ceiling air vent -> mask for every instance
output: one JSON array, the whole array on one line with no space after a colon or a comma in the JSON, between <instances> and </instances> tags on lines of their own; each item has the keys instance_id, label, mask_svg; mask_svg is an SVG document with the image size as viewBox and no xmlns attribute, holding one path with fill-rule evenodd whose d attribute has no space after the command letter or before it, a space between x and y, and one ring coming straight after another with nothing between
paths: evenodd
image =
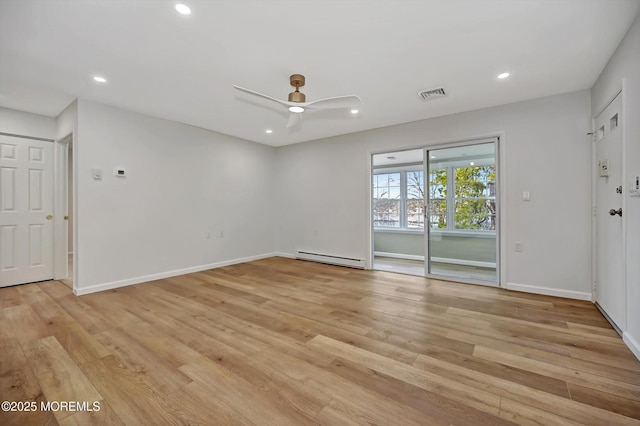
<instances>
[{"instance_id":1,"label":"ceiling air vent","mask_svg":"<svg viewBox=\"0 0 640 426\"><path fill-rule=\"evenodd\" d=\"M442 88L439 88L423 90L418 91L417 94L421 100L426 102L427 101L436 98L446 97L447 95L444 88L440 87Z\"/></svg>"}]
</instances>

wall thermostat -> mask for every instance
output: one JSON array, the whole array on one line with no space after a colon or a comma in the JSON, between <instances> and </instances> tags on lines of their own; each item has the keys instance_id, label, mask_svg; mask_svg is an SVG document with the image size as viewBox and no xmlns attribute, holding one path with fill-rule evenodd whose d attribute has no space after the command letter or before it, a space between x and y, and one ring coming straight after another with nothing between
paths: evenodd
<instances>
[{"instance_id":1,"label":"wall thermostat","mask_svg":"<svg viewBox=\"0 0 640 426\"><path fill-rule=\"evenodd\" d=\"M121 168L115 168L114 171L114 176L119 177L124 177L126 176L126 172L125 169Z\"/></svg>"}]
</instances>

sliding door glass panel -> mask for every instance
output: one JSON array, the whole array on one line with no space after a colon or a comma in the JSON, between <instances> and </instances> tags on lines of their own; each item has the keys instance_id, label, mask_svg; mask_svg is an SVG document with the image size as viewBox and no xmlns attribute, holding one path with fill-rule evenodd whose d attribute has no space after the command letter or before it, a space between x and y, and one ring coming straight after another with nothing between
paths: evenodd
<instances>
[{"instance_id":1,"label":"sliding door glass panel","mask_svg":"<svg viewBox=\"0 0 640 426\"><path fill-rule=\"evenodd\" d=\"M427 191L428 221L426 268L429 275L437 275L497 284L497 237L496 180L496 145L495 141L431 150L427 150L427 166L428 172Z\"/></svg>"},{"instance_id":2,"label":"sliding door glass panel","mask_svg":"<svg viewBox=\"0 0 640 426\"><path fill-rule=\"evenodd\" d=\"M376 154L372 156L373 169L372 178L372 201L373 269L423 276L425 275L424 262L424 204L424 178L423 149Z\"/></svg>"}]
</instances>

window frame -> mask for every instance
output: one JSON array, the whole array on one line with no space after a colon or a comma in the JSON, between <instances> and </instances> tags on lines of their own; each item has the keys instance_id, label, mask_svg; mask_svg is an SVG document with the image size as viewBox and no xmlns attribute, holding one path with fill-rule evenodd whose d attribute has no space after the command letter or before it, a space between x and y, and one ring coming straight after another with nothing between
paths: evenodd
<instances>
[{"instance_id":1,"label":"window frame","mask_svg":"<svg viewBox=\"0 0 640 426\"><path fill-rule=\"evenodd\" d=\"M407 173L414 172L421 172L423 176L422 181L423 193L425 187L424 168L422 163L408 163L408 164L374 167L372 175L372 192L376 190L375 179L375 175L400 173L400 188L399 227L388 227L376 226L375 222L373 227L376 232L420 233L424 232L425 221L424 218L425 200L423 195L422 202L422 227L412 228L408 227L408 213L407 209L408 193L408 182ZM416 198L411 198L411 200L416 200ZM373 201L376 197L372 196Z\"/></svg>"},{"instance_id":2,"label":"window frame","mask_svg":"<svg viewBox=\"0 0 640 426\"><path fill-rule=\"evenodd\" d=\"M429 170L434 169L447 169L447 194L445 198L438 198L434 200L445 200L447 206L446 213L446 228L430 228L429 232L436 235L459 235L485 237L492 237L496 235L496 230L485 230L463 229L456 228L455 217L455 201L460 200L493 200L497 202L497 194L492 197L477 197L457 198L455 192L455 168L470 167L469 161L473 161L475 166L493 166L497 168L497 162L495 158L489 158L479 159L470 157L469 160L459 161L429 162L429 169L425 172L423 163L415 163L399 164L391 166L382 166L374 167L372 175L372 194L375 187L375 175L382 174L400 173L400 190L399 227L381 227L374 224L373 228L375 232L413 233L425 233L425 227L430 225L425 215L427 204L431 199L427 196L428 188ZM423 187L422 228L409 228L407 209L408 191L407 172L420 171L423 175Z\"/></svg>"},{"instance_id":3,"label":"window frame","mask_svg":"<svg viewBox=\"0 0 640 426\"><path fill-rule=\"evenodd\" d=\"M430 233L434 234L461 235L492 236L496 235L496 230L488 230L466 229L456 228L455 211L455 202L459 200L493 200L497 203L497 194L492 197L470 197L458 198L455 193L456 185L456 177L455 170L459 168L491 166L497 167L495 158L485 158L483 159L469 158L469 160L461 161L457 161L429 162L429 170L435 170L446 169L447 179L447 194L445 198L437 198L434 200L445 200L447 205L446 214L446 228L430 228ZM475 162L473 166L468 163L471 161ZM428 182L425 182L425 186L428 187ZM429 178L429 172L425 175Z\"/></svg>"}]
</instances>

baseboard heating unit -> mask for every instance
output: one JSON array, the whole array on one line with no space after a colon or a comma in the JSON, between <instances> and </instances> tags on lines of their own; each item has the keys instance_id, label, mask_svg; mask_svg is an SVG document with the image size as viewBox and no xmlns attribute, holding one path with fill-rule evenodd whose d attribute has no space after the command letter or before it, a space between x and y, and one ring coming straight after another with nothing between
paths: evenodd
<instances>
[{"instance_id":1,"label":"baseboard heating unit","mask_svg":"<svg viewBox=\"0 0 640 426\"><path fill-rule=\"evenodd\" d=\"M316 262L335 265L348 267L361 269L365 269L365 261L362 259L350 258L331 255L322 254L303 251L296 251L296 259Z\"/></svg>"}]
</instances>

